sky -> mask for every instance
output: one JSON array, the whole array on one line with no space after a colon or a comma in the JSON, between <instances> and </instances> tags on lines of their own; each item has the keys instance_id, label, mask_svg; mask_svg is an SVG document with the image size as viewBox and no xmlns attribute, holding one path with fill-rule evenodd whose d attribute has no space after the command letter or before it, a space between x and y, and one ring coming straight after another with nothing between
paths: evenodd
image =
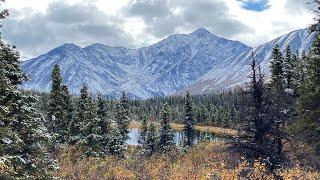
<instances>
[{"instance_id":1,"label":"sky","mask_svg":"<svg viewBox=\"0 0 320 180\"><path fill-rule=\"evenodd\" d=\"M183 34L190 33L201 27L208 29L211 33L228 39L237 40L254 47L294 30L305 28L313 23L313 16L310 5L306 5L307 0L27 0L7 0L0 6L9 10L11 16L4 20L1 37L7 42L17 46L23 60L32 58L45 53L52 49L65 43L74 43L83 47L95 43L101 43L106 45L133 48L137 48L150 45L159 41L172 34Z\"/></svg>"}]
</instances>

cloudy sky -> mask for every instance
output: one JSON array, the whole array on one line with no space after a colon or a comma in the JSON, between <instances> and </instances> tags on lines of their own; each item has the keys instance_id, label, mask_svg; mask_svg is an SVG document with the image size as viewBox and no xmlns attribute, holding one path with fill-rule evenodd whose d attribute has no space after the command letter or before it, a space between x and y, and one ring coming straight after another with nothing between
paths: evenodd
<instances>
[{"instance_id":1,"label":"cloudy sky","mask_svg":"<svg viewBox=\"0 0 320 180\"><path fill-rule=\"evenodd\" d=\"M5 20L2 30L2 38L9 43L17 46L21 53L23 59L28 59L42 54L64 43L73 43L84 46L94 43L101 43L113 46L122 46L136 48L149 45L175 33L189 33L200 27L204 27L216 35L235 40L239 40L251 46L256 46L283 34L298 29L305 28L313 22L313 14L305 3L309 0L27 0L8 0L1 4L1 8L8 8L11 16Z\"/></svg>"}]
</instances>

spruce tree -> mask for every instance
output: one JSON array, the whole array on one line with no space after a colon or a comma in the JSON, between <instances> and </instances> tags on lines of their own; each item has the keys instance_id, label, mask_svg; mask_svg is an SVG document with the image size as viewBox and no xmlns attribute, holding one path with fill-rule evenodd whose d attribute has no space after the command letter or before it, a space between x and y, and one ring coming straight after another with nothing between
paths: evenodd
<instances>
[{"instance_id":1,"label":"spruce tree","mask_svg":"<svg viewBox=\"0 0 320 180\"><path fill-rule=\"evenodd\" d=\"M251 67L252 73L250 85L248 90L244 91L242 97L244 98L246 114L241 125L240 133L235 145L236 149L243 153L249 159L256 159L260 158L266 161L270 167L274 166L276 161L274 154L272 133L274 125L274 122L272 118L272 113L270 113L270 105L269 94L267 93L267 89L264 84L264 78L260 71L260 67L256 64L256 60L254 58L254 54L252 54L252 62Z\"/></svg>"},{"instance_id":2,"label":"spruce tree","mask_svg":"<svg viewBox=\"0 0 320 180\"><path fill-rule=\"evenodd\" d=\"M49 135L44 125L44 119L42 115L36 111L35 106L36 99L32 96L23 94L19 87L27 78L20 68L19 54L13 46L6 45L0 40L0 72L1 76L0 85L0 118L0 156L1 162L12 168L12 171L6 172L0 175L0 178L9 179L52 179L50 168L56 167L53 160L52 160L47 152L47 147L45 146L49 141ZM1 12L1 18L3 15Z\"/></svg>"},{"instance_id":3,"label":"spruce tree","mask_svg":"<svg viewBox=\"0 0 320 180\"><path fill-rule=\"evenodd\" d=\"M99 130L99 134L101 137L101 146L104 150L107 154L108 142L110 139L112 131L111 122L108 117L107 115L106 102L103 98L101 94L99 94L97 100L97 109L98 107L97 114Z\"/></svg>"},{"instance_id":4,"label":"spruce tree","mask_svg":"<svg viewBox=\"0 0 320 180\"><path fill-rule=\"evenodd\" d=\"M297 131L301 133L305 137L306 141L314 146L318 154L320 155L320 118L319 120L320 114L320 36L318 31L317 36L315 41L312 46L309 56L305 59L306 71L300 89L299 88L300 93L300 97L298 98L297 109L298 114Z\"/></svg>"},{"instance_id":5,"label":"spruce tree","mask_svg":"<svg viewBox=\"0 0 320 180\"><path fill-rule=\"evenodd\" d=\"M171 151L173 149L174 145L174 133L170 125L169 114L168 109L168 105L166 104L164 104L162 110L162 115L160 132L159 139L159 143L158 148L159 146L159 151L163 153L167 153Z\"/></svg>"},{"instance_id":6,"label":"spruce tree","mask_svg":"<svg viewBox=\"0 0 320 180\"><path fill-rule=\"evenodd\" d=\"M117 104L116 107L115 122L116 120L118 130L119 130L124 141L128 140L129 126L130 123L128 115L128 110L124 108L125 103L121 100L120 104Z\"/></svg>"},{"instance_id":7,"label":"spruce tree","mask_svg":"<svg viewBox=\"0 0 320 180\"><path fill-rule=\"evenodd\" d=\"M90 102L89 101L89 95L88 88L86 84L83 84L83 85L80 91L80 97L77 103L76 112L75 118L73 118L69 125L69 143L73 145L78 143L79 140L84 136L83 132L85 123L88 121L89 115Z\"/></svg>"},{"instance_id":8,"label":"spruce tree","mask_svg":"<svg viewBox=\"0 0 320 180\"><path fill-rule=\"evenodd\" d=\"M275 137L274 138L275 143L274 146L278 156L281 157L283 154L283 139L284 139L286 135L283 129L288 119L288 114L289 110L287 107L287 103L288 97L286 93L285 92L285 87L286 81L284 74L284 62L283 57L278 45L276 45L273 50L271 64L271 80L269 86L271 90L272 103L272 107L274 116L275 127L274 132ZM290 59L292 58L288 57L286 57ZM287 56L291 56L291 54Z\"/></svg>"},{"instance_id":9,"label":"spruce tree","mask_svg":"<svg viewBox=\"0 0 320 180\"><path fill-rule=\"evenodd\" d=\"M193 112L191 99L190 94L188 91L185 98L185 113L184 126L184 130L185 140L184 145L187 147L189 147L193 145L193 142L195 138L195 132L194 125Z\"/></svg>"},{"instance_id":10,"label":"spruce tree","mask_svg":"<svg viewBox=\"0 0 320 180\"><path fill-rule=\"evenodd\" d=\"M112 130L112 133L109 141L108 142L108 152L110 155L117 156L122 158L125 157L125 152L127 148L127 145L123 138L121 133L119 129L117 128L116 128Z\"/></svg>"},{"instance_id":11,"label":"spruce tree","mask_svg":"<svg viewBox=\"0 0 320 180\"><path fill-rule=\"evenodd\" d=\"M148 127L147 118L142 118L141 128L139 134L138 142L142 147L145 146L147 133L148 131Z\"/></svg>"},{"instance_id":12,"label":"spruce tree","mask_svg":"<svg viewBox=\"0 0 320 180\"><path fill-rule=\"evenodd\" d=\"M63 124L63 125L66 129L67 132L69 130L65 127L69 127L68 126L73 118L74 109L72 101L72 97L67 86L66 85L62 85L62 99L64 100L62 106L67 115L66 118L66 119Z\"/></svg>"},{"instance_id":13,"label":"spruce tree","mask_svg":"<svg viewBox=\"0 0 320 180\"><path fill-rule=\"evenodd\" d=\"M62 131L61 126L66 115L63 110L62 103L63 102L62 95L61 82L62 84L62 78L60 74L60 69L58 65L55 65L52 71L52 77L51 75L52 83L52 88L50 94L49 100L48 115L48 128L50 132L52 132L58 141L62 141L63 137L62 134L64 134Z\"/></svg>"},{"instance_id":14,"label":"spruce tree","mask_svg":"<svg viewBox=\"0 0 320 180\"><path fill-rule=\"evenodd\" d=\"M157 149L158 139L156 127L154 124L155 123L151 123L149 127L148 128L147 136L146 137L146 141L145 145L144 154L150 156L154 154L155 152L156 154Z\"/></svg>"}]
</instances>

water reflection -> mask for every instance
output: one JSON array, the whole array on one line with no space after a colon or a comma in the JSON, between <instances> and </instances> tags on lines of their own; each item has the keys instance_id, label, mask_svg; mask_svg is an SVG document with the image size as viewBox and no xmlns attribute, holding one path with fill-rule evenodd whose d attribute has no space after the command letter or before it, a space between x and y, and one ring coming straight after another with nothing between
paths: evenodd
<instances>
[{"instance_id":1,"label":"water reflection","mask_svg":"<svg viewBox=\"0 0 320 180\"><path fill-rule=\"evenodd\" d=\"M203 132L197 131L196 130L193 144L196 144L202 141L215 141L219 139L219 137L215 134L207 132ZM129 134L129 138L126 142L130 145L138 145L139 129L135 128L131 128ZM176 145L182 146L185 139L184 133L181 131L175 131L174 136L174 140Z\"/></svg>"}]
</instances>

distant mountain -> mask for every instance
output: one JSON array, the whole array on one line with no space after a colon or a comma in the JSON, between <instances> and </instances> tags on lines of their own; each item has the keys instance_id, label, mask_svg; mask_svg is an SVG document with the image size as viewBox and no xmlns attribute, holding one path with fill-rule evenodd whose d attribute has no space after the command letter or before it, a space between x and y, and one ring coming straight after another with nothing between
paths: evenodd
<instances>
[{"instance_id":1,"label":"distant mountain","mask_svg":"<svg viewBox=\"0 0 320 180\"><path fill-rule=\"evenodd\" d=\"M220 92L226 90L231 89L237 86L243 86L251 79L247 78L251 76L250 65L252 61L252 51L254 54L254 58L258 61L260 65L262 70L268 79L270 75L270 61L273 47L277 44L280 46L282 52L284 53L287 46L290 45L293 53L297 52L300 54L304 51L308 51L313 43L315 39L315 33L311 33L308 29L304 29L300 30L294 31L287 34L279 37L271 41L257 47L252 50L246 51L239 55L232 57L215 67L195 82L182 90L174 94L182 94L189 90L193 94L202 94L214 92Z\"/></svg>"},{"instance_id":2,"label":"distant mountain","mask_svg":"<svg viewBox=\"0 0 320 180\"><path fill-rule=\"evenodd\" d=\"M147 98L157 96L162 96L172 94L181 90L200 79L206 74L212 70L227 64L230 59L234 57L238 57L242 54L248 52L251 48L240 42L225 39L212 34L203 27L190 34L185 34L173 35L151 46L137 49L131 49L120 47L112 47L100 44L95 44L82 48L74 44L65 44L52 50L45 54L30 60L23 62L22 67L25 72L31 76L31 80L23 84L23 88L44 91L49 91L51 88L51 70L55 64L59 64L61 69L64 82L69 88L72 93L78 94L83 83L89 84L90 92L114 96L118 96L121 91L126 91L131 97L140 98Z\"/></svg>"}]
</instances>

